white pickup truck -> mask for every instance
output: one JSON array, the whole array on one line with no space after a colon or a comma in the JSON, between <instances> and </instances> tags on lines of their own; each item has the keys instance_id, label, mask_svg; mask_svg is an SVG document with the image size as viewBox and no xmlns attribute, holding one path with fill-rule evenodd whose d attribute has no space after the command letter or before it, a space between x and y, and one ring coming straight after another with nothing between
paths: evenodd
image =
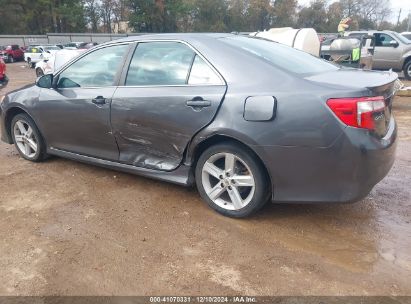
<instances>
[{"instance_id":1,"label":"white pickup truck","mask_svg":"<svg viewBox=\"0 0 411 304\"><path fill-rule=\"evenodd\" d=\"M31 68L34 68L36 63L41 61L58 51L62 49L55 45L41 45L37 46L30 46L24 54L24 59Z\"/></svg>"},{"instance_id":2,"label":"white pickup truck","mask_svg":"<svg viewBox=\"0 0 411 304\"><path fill-rule=\"evenodd\" d=\"M46 74L52 74L66 63L75 57L87 50L67 49L63 49L56 52L51 56L40 61L35 65L36 76L39 77Z\"/></svg>"}]
</instances>

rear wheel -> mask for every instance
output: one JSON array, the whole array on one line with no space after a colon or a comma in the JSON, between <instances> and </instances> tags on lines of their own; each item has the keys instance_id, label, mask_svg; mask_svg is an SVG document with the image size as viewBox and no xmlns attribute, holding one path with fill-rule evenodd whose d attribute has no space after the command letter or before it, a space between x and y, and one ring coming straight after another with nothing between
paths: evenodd
<instances>
[{"instance_id":1,"label":"rear wheel","mask_svg":"<svg viewBox=\"0 0 411 304\"><path fill-rule=\"evenodd\" d=\"M46 147L42 137L33 120L26 114L18 114L12 119L11 126L11 132L14 143L20 155L24 158L31 161L36 162L40 161L46 158Z\"/></svg>"},{"instance_id":2,"label":"rear wheel","mask_svg":"<svg viewBox=\"0 0 411 304\"><path fill-rule=\"evenodd\" d=\"M411 80L411 60L409 60L405 65L403 70L404 74L404 76L407 80Z\"/></svg>"},{"instance_id":3,"label":"rear wheel","mask_svg":"<svg viewBox=\"0 0 411 304\"><path fill-rule=\"evenodd\" d=\"M234 143L217 144L209 148L201 155L197 163L196 170L196 183L200 194L210 207L222 214L227 216L239 218L248 216L257 211L268 201L269 189L268 180L264 169L253 154L241 145Z\"/></svg>"}]
</instances>

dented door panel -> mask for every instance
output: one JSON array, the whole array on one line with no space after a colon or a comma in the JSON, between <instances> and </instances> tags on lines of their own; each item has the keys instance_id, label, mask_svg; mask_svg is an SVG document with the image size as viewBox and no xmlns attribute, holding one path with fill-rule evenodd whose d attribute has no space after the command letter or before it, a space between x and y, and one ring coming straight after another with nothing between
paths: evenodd
<instances>
[{"instance_id":1,"label":"dented door panel","mask_svg":"<svg viewBox=\"0 0 411 304\"><path fill-rule=\"evenodd\" d=\"M182 160L184 151L192 137L200 130L212 121L224 96L226 89L225 85L207 86L188 86L131 87L119 87L114 95L111 106L111 117L112 127L119 149L119 158L120 162L146 168L169 171L178 167Z\"/></svg>"}]
</instances>

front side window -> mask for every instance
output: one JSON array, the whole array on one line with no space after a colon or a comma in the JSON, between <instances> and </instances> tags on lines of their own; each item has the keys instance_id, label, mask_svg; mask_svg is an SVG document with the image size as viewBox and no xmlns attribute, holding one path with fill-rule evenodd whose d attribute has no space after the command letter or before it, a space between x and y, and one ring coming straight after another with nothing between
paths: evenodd
<instances>
[{"instance_id":1,"label":"front side window","mask_svg":"<svg viewBox=\"0 0 411 304\"><path fill-rule=\"evenodd\" d=\"M128 49L128 44L123 45L119 45L102 48L86 55L72 64L59 75L58 88L89 87L97 87L110 86L114 85L115 78L118 70Z\"/></svg>"},{"instance_id":2,"label":"front side window","mask_svg":"<svg viewBox=\"0 0 411 304\"><path fill-rule=\"evenodd\" d=\"M187 83L188 75L191 66L195 55L194 51L183 43L175 42L146 42L138 44L131 61L128 71L125 84L128 86L165 85L183 85Z\"/></svg>"},{"instance_id":3,"label":"front side window","mask_svg":"<svg viewBox=\"0 0 411 304\"><path fill-rule=\"evenodd\" d=\"M375 34L375 45L378 47L391 47L390 42L395 39L393 38L389 35L385 34Z\"/></svg>"}]
</instances>

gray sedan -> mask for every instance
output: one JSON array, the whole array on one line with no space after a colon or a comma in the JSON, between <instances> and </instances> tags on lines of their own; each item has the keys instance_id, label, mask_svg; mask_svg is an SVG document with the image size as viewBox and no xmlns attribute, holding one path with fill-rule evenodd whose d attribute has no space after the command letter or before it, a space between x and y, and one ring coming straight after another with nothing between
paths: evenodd
<instances>
[{"instance_id":1,"label":"gray sedan","mask_svg":"<svg viewBox=\"0 0 411 304\"><path fill-rule=\"evenodd\" d=\"M164 34L132 37L100 45L72 60L53 75L43 75L35 84L7 94L1 104L1 139L14 145L22 157L31 161L42 161L50 154L184 185L196 184L202 198L216 211L231 217L245 217L258 210L268 201L281 202L351 202L360 200L388 173L394 161L397 129L391 109L397 75L393 73L344 69L287 46L261 39L228 34Z\"/></svg>"}]
</instances>

